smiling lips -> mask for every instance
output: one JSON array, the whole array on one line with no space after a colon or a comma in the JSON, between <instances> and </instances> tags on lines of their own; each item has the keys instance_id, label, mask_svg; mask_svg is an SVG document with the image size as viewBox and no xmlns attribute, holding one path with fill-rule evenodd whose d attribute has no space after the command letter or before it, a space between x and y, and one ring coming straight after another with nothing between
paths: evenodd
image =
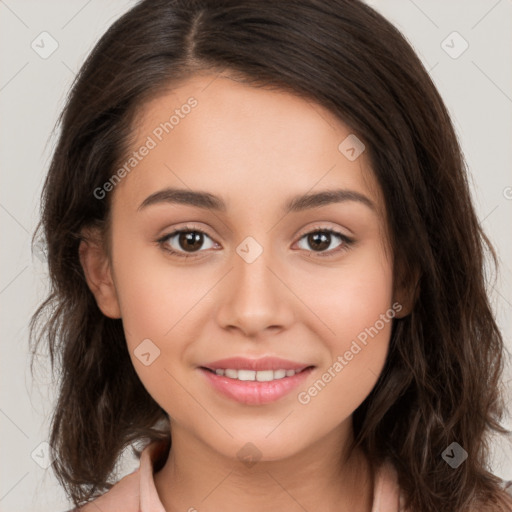
<instances>
[{"instance_id":1,"label":"smiling lips","mask_svg":"<svg viewBox=\"0 0 512 512\"><path fill-rule=\"evenodd\" d=\"M217 360L199 368L216 390L230 398L245 404L258 405L275 401L287 394L294 388L300 384L313 369L313 366L273 357L266 357L259 359L250 359L239 357Z\"/></svg>"}]
</instances>

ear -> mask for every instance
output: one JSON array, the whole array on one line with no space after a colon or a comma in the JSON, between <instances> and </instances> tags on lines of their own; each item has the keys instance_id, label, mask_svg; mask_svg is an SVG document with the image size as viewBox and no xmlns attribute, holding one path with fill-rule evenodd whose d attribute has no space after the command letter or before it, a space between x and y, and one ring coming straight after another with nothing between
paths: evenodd
<instances>
[{"instance_id":1,"label":"ear","mask_svg":"<svg viewBox=\"0 0 512 512\"><path fill-rule=\"evenodd\" d=\"M102 237L98 228L90 228L82 231L82 239L79 246L79 256L88 286L95 298L98 306L105 316L115 319L121 318L121 313L112 274L111 267Z\"/></svg>"},{"instance_id":2,"label":"ear","mask_svg":"<svg viewBox=\"0 0 512 512\"><path fill-rule=\"evenodd\" d=\"M395 286L393 303L397 302L402 306L394 317L398 318L403 318L409 315L412 311L419 295L420 287L419 281L420 279L420 273L418 269L409 269L406 271L399 272Z\"/></svg>"}]
</instances>

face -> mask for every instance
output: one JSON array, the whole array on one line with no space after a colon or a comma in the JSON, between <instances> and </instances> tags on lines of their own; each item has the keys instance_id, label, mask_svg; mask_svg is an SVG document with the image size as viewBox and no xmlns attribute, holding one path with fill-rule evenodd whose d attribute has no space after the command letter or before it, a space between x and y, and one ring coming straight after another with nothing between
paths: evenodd
<instances>
[{"instance_id":1,"label":"face","mask_svg":"<svg viewBox=\"0 0 512 512\"><path fill-rule=\"evenodd\" d=\"M250 87L226 76L198 75L146 104L137 119L136 138L132 146L137 162L127 160L126 172L112 190L111 257L107 270L113 281L93 289L99 305L107 316L121 316L133 365L146 389L171 417L171 425L182 428L218 452L233 458L248 441L257 447L266 461L290 456L330 434L341 433L350 423L351 415L372 390L383 367L387 354L393 317L401 316L393 293L392 256L389 245L383 200L364 151L360 154L349 129L323 107L288 93ZM214 376L214 368L239 368L250 370ZM302 372L286 377L278 370L306 368ZM330 191L331 195L309 200L296 198ZM253 360L224 363L214 362L235 357Z\"/></svg>"}]
</instances>

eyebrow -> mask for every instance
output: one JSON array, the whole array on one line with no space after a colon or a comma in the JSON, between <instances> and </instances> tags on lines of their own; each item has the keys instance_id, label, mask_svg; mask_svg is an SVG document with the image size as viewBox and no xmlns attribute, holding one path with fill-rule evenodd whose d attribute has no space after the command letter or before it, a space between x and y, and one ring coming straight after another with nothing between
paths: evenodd
<instances>
[{"instance_id":1,"label":"eyebrow","mask_svg":"<svg viewBox=\"0 0 512 512\"><path fill-rule=\"evenodd\" d=\"M182 204L221 212L225 212L227 208L225 201L221 198L208 192L197 191L173 188L165 188L150 195L142 202L138 208L139 211L151 205L164 203L175 204ZM376 206L368 197L356 191L344 189L334 189L296 196L288 200L284 207L284 212L287 213L299 212L310 209L326 206L331 204L352 201L361 203L376 212Z\"/></svg>"}]
</instances>

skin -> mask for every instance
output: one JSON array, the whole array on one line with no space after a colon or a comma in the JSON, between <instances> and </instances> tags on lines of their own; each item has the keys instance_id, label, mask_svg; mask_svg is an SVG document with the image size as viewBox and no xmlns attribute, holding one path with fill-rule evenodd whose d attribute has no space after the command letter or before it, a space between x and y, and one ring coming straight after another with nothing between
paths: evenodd
<instances>
[{"instance_id":1,"label":"skin","mask_svg":"<svg viewBox=\"0 0 512 512\"><path fill-rule=\"evenodd\" d=\"M361 451L347 452L353 434L350 416L371 392L385 363L392 325L390 321L306 406L298 402L297 394L312 385L350 346L359 333L371 326L397 301L404 305L397 318L408 312L400 291L393 289L392 259L383 198L364 152L352 162L337 147L352 131L322 106L286 92L251 87L227 76L197 75L145 104L138 115L133 150L139 149L154 129L193 95L199 103L113 190L109 256L100 241L82 242L80 252L87 282L105 316L122 318L132 363L146 389L171 417L172 450L163 469L155 475L156 488L166 510L239 511L283 510L292 512L310 510L371 512L373 496L373 471ZM275 356L316 365L305 385L273 403L258 406L239 403L220 395L208 383L197 367L218 359L238 355L253 358ZM137 210L146 197L169 186L210 192L223 198L228 205L225 212L162 202ZM353 200L284 215L281 208L291 196L339 187L363 194L373 202L375 209ZM166 245L197 258L172 257L156 240L189 222L207 233L195 253L187 252L176 237ZM333 234L327 249L333 257L322 257L303 235L329 227L356 240L344 250L335 251L345 243ZM237 246L250 235L264 250L250 265L236 253ZM143 365L133 352L148 337L161 353L149 366ZM262 453L256 465L249 467L239 460L236 453L249 441Z\"/></svg>"}]
</instances>

